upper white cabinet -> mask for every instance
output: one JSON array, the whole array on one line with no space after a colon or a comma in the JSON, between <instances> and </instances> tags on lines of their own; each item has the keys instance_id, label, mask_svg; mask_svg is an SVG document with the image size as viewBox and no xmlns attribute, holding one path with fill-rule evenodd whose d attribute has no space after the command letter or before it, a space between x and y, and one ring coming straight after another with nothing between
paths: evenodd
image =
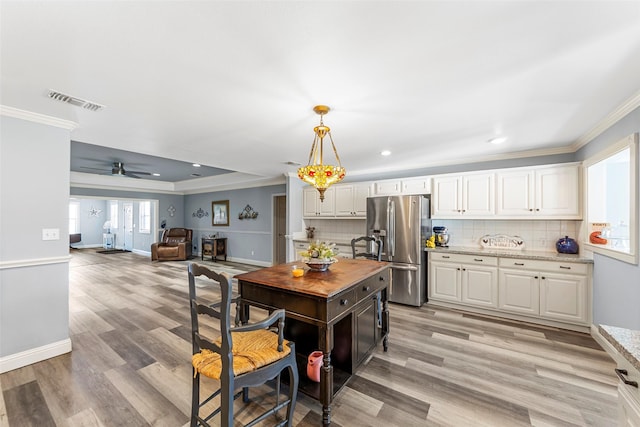
<instances>
[{"instance_id":1,"label":"upper white cabinet","mask_svg":"<svg viewBox=\"0 0 640 427\"><path fill-rule=\"evenodd\" d=\"M527 217L548 218L581 219L579 173L579 165L569 165L567 166L557 166L497 171L497 199L496 214L501 217Z\"/></svg>"},{"instance_id":2,"label":"upper white cabinet","mask_svg":"<svg viewBox=\"0 0 640 427\"><path fill-rule=\"evenodd\" d=\"M420 176L411 178L391 180L375 181L373 188L373 195L378 196L408 194L406 195L417 194L429 194L431 191L431 178L427 176Z\"/></svg>"},{"instance_id":3,"label":"upper white cabinet","mask_svg":"<svg viewBox=\"0 0 640 427\"><path fill-rule=\"evenodd\" d=\"M343 185L335 186L335 215L341 217L358 217L362 218L366 217L366 200L370 195L370 184L358 184L348 185Z\"/></svg>"},{"instance_id":4,"label":"upper white cabinet","mask_svg":"<svg viewBox=\"0 0 640 427\"><path fill-rule=\"evenodd\" d=\"M331 217L335 216L335 187L329 187L324 194L325 198L323 202L320 201L320 193L313 187L305 187L303 190L303 217L307 218L318 217Z\"/></svg>"},{"instance_id":5,"label":"upper white cabinet","mask_svg":"<svg viewBox=\"0 0 640 427\"><path fill-rule=\"evenodd\" d=\"M491 217L495 216L495 173L475 173L473 174L449 175L433 178L432 195L432 218Z\"/></svg>"}]
</instances>

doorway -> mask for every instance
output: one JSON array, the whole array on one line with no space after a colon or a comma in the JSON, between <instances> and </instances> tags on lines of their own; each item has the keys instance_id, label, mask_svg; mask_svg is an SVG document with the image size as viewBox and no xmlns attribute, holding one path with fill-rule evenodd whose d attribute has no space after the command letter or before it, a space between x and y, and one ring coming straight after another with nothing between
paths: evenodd
<instances>
[{"instance_id":1,"label":"doorway","mask_svg":"<svg viewBox=\"0 0 640 427\"><path fill-rule=\"evenodd\" d=\"M273 261L274 265L281 264L286 262L286 248L287 244L286 239L286 210L287 206L286 199L286 195L275 195L273 203L274 233Z\"/></svg>"},{"instance_id":2,"label":"doorway","mask_svg":"<svg viewBox=\"0 0 640 427\"><path fill-rule=\"evenodd\" d=\"M131 251L133 246L133 202L123 202L122 204L123 222L122 220L123 228L123 245L122 249L126 250Z\"/></svg>"}]
</instances>

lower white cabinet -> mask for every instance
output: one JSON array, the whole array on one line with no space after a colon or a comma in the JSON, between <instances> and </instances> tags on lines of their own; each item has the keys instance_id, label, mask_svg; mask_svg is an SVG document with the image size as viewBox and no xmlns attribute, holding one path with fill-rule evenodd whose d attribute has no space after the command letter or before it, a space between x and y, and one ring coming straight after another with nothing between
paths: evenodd
<instances>
[{"instance_id":1,"label":"lower white cabinet","mask_svg":"<svg viewBox=\"0 0 640 427\"><path fill-rule=\"evenodd\" d=\"M431 251L429 255L429 301L439 302L484 310L495 315L518 318L526 317L530 321L561 326L572 325L578 326L577 330L591 326L591 294L590 290L591 276L591 265L586 263L564 262L490 256L481 256Z\"/></svg>"},{"instance_id":2,"label":"lower white cabinet","mask_svg":"<svg viewBox=\"0 0 640 427\"><path fill-rule=\"evenodd\" d=\"M513 259L501 258L500 262L499 291L499 308L506 311L536 316L543 318L581 324L588 324L588 264L548 261Z\"/></svg>"},{"instance_id":3,"label":"lower white cabinet","mask_svg":"<svg viewBox=\"0 0 640 427\"><path fill-rule=\"evenodd\" d=\"M640 370L636 369L624 356L618 354L614 358L617 363L616 374L619 376L618 389L619 427L640 427L640 389L638 388L640 383Z\"/></svg>"},{"instance_id":4,"label":"lower white cabinet","mask_svg":"<svg viewBox=\"0 0 640 427\"><path fill-rule=\"evenodd\" d=\"M465 254L444 254L431 252L430 274L431 292L429 296L429 300L440 300L485 307L497 307L498 300L497 287L497 258L493 257L464 255Z\"/></svg>"}]
</instances>

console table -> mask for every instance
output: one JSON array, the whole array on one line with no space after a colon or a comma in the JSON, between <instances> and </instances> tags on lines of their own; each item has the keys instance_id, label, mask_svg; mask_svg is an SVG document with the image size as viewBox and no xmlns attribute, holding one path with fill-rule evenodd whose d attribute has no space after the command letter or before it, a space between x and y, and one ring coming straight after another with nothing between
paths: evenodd
<instances>
[{"instance_id":1,"label":"console table","mask_svg":"<svg viewBox=\"0 0 640 427\"><path fill-rule=\"evenodd\" d=\"M389 328L388 289L390 278L388 263L361 259L342 259L325 272L312 272L307 269L302 277L292 278L291 268L295 263L282 264L235 276L239 283L241 322L248 323L250 305L269 310L286 309L285 338L295 342L300 380L299 391L319 400L323 407L323 426L330 426L332 398L347 382L355 371L368 357L381 339L386 352ZM307 355L316 350L323 351L323 363L319 384L308 379L306 373ZM382 321L379 325L379 313Z\"/></svg>"},{"instance_id":2,"label":"console table","mask_svg":"<svg viewBox=\"0 0 640 427\"><path fill-rule=\"evenodd\" d=\"M227 238L201 238L201 259L204 260L206 256L210 256L212 261L217 261L217 256L224 256L224 260L227 261Z\"/></svg>"}]
</instances>

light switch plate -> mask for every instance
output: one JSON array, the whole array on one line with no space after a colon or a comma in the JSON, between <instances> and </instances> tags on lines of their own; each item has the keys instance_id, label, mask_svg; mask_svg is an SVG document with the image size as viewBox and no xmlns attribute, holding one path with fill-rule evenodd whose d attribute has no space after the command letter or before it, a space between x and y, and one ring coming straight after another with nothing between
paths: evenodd
<instances>
[{"instance_id":1,"label":"light switch plate","mask_svg":"<svg viewBox=\"0 0 640 427\"><path fill-rule=\"evenodd\" d=\"M59 240L60 238L60 231L57 227L52 229L42 229L42 240Z\"/></svg>"}]
</instances>

